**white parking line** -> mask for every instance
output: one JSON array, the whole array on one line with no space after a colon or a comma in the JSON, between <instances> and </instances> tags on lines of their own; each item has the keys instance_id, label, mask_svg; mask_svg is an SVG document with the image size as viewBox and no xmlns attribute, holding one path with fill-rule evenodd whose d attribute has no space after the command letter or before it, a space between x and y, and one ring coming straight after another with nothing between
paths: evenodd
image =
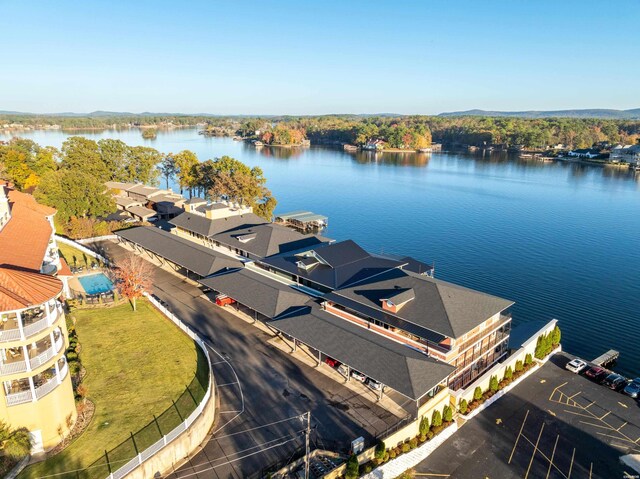
<instances>
[{"instance_id":1,"label":"white parking line","mask_svg":"<svg viewBox=\"0 0 640 479\"><path fill-rule=\"evenodd\" d=\"M223 387L232 385L239 384L236 380L235 382L233 382L222 384L216 384L217 387Z\"/></svg>"}]
</instances>

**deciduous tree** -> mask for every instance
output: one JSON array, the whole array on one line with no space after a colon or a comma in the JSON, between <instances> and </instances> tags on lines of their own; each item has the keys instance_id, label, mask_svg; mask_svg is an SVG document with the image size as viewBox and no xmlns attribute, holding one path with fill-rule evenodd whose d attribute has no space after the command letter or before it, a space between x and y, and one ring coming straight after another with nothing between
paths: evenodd
<instances>
[{"instance_id":1,"label":"deciduous tree","mask_svg":"<svg viewBox=\"0 0 640 479\"><path fill-rule=\"evenodd\" d=\"M137 310L136 305L137 299L143 296L145 292L149 292L152 285L153 275L154 271L152 265L141 257L131 253L129 253L117 261L113 270L115 276L118 289L121 295L130 301L135 312Z\"/></svg>"}]
</instances>

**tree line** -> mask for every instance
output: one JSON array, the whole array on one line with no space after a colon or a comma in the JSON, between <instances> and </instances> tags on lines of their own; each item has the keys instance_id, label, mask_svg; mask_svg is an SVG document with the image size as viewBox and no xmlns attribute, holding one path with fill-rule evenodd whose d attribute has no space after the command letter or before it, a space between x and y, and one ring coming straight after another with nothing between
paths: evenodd
<instances>
[{"instance_id":1,"label":"tree line","mask_svg":"<svg viewBox=\"0 0 640 479\"><path fill-rule=\"evenodd\" d=\"M33 194L39 202L57 209L56 222L65 232L75 237L105 234L121 225L107 223L100 220L116 211L115 202L104 184L109 181L136 183L158 186L162 177L167 188L174 177L182 192L201 195L214 199L223 199L252 206L257 214L270 221L277 201L266 187L266 179L259 167L250 168L237 160L226 156L213 160L200 161L195 153L188 150L166 154L146 146L129 146L120 140L104 139L96 141L79 136L73 136L66 139L61 148L43 147L31 140L18 138L0 144L0 179L11 181L17 189Z\"/></svg>"}]
</instances>

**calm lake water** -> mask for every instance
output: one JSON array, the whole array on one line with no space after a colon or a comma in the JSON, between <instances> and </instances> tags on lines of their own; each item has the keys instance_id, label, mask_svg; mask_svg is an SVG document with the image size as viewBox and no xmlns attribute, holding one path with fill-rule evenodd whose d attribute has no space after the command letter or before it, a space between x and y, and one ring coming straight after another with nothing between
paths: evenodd
<instances>
[{"instance_id":1,"label":"calm lake water","mask_svg":"<svg viewBox=\"0 0 640 479\"><path fill-rule=\"evenodd\" d=\"M299 150L256 148L227 138L204 138L192 128L159 133L156 140L143 140L138 130L81 133L89 138L118 138L132 145L148 145L166 153L189 149L197 153L201 160L230 155L248 164L261 166L278 203L278 213L301 208L330 216L326 235L339 240L352 238L370 251L408 254L436 265L436 277L517 301L513 309L514 323L558 318L563 331L564 350L592 359L611 348L622 351L617 370L631 376L640 376L640 201L640 182L626 171L574 164L525 162L497 155L471 156L464 154L349 154L337 149L315 148ZM22 134L41 144L59 147L69 133L58 131L35 131Z\"/></svg>"}]
</instances>

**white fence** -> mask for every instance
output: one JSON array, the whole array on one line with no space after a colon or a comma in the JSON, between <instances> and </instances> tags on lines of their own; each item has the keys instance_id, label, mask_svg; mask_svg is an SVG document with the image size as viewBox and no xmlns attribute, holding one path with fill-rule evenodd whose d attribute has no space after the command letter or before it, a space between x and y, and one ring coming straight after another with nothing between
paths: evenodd
<instances>
[{"instance_id":1,"label":"white fence","mask_svg":"<svg viewBox=\"0 0 640 479\"><path fill-rule=\"evenodd\" d=\"M159 310L188 336L195 341L202 350L206 358L209 369L209 381L208 388L201 402L189 416L179 425L156 442L143 451L123 466L110 474L107 479L119 479L123 478L174 440L183 432L187 430L200 415L211 398L213 389L213 380L214 382L209 354L205 343L186 325L152 296L145 292L145 297Z\"/></svg>"}]
</instances>

